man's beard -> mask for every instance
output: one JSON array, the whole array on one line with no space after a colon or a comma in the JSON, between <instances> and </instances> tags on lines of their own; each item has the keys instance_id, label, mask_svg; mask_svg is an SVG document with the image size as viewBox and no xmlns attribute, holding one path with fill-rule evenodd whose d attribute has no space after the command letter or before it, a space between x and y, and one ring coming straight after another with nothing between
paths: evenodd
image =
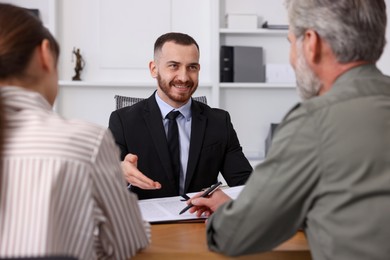
<instances>
[{"instance_id":1,"label":"man's beard","mask_svg":"<svg viewBox=\"0 0 390 260\"><path fill-rule=\"evenodd\" d=\"M168 82L162 78L160 74L157 74L157 81L159 86L162 91L167 97L175 102L182 103L186 103L190 98L195 91L196 91L197 87L193 81L181 82L174 81ZM191 93L190 91L188 96L188 94L178 95L173 95L170 88L174 88L173 85L185 85L191 88Z\"/></svg>"},{"instance_id":2,"label":"man's beard","mask_svg":"<svg viewBox=\"0 0 390 260\"><path fill-rule=\"evenodd\" d=\"M295 70L297 84L298 88L297 89L300 96L304 101L311 98L317 96L321 88L322 84L320 80L310 68L303 54L303 41L299 38L296 45L296 52L297 56Z\"/></svg>"}]
</instances>

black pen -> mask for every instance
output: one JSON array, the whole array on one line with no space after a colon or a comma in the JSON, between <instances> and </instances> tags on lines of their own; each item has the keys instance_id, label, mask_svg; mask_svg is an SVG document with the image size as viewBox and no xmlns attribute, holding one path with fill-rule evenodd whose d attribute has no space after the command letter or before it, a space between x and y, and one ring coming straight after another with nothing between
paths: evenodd
<instances>
[{"instance_id":1,"label":"black pen","mask_svg":"<svg viewBox=\"0 0 390 260\"><path fill-rule=\"evenodd\" d=\"M217 189L222 185L222 182L219 181L219 182L213 185L204 192L200 197L205 197L210 195ZM180 211L179 215L185 212L189 209L194 206L191 202L190 204L186 206L183 210Z\"/></svg>"}]
</instances>

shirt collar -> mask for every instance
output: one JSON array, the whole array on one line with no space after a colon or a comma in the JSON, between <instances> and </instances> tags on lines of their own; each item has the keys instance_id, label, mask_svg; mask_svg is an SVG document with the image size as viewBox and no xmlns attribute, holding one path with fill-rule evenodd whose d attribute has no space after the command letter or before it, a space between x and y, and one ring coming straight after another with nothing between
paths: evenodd
<instances>
[{"instance_id":1,"label":"shirt collar","mask_svg":"<svg viewBox=\"0 0 390 260\"><path fill-rule=\"evenodd\" d=\"M346 84L346 82L348 82L352 80L356 80L363 77L374 77L373 74L377 77L383 76L382 75L381 71L377 68L375 64L369 63L366 64L364 64L356 66L348 70L339 76L334 82L331 90L335 89L336 88L345 89L347 85L348 86L351 86L355 88L355 84Z\"/></svg>"},{"instance_id":2,"label":"shirt collar","mask_svg":"<svg viewBox=\"0 0 390 260\"><path fill-rule=\"evenodd\" d=\"M30 110L52 110L52 106L48 102L40 93L26 89L21 87L13 86L5 86L0 88L1 95L3 96L3 101L6 107L10 109L17 110L23 109Z\"/></svg>"},{"instance_id":3,"label":"shirt collar","mask_svg":"<svg viewBox=\"0 0 390 260\"><path fill-rule=\"evenodd\" d=\"M158 105L160 109L162 116L162 118L165 118L167 114L173 110L177 111L181 111L180 112L187 120L191 118L191 109L192 99L190 98L188 102L184 105L176 109L171 106L165 102L158 96L157 92L155 92L155 98Z\"/></svg>"}]
</instances>

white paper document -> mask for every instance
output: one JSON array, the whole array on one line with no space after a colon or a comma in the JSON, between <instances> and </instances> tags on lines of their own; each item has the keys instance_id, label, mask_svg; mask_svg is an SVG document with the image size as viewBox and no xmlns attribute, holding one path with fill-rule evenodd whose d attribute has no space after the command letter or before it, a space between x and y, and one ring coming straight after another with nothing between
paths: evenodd
<instances>
[{"instance_id":1,"label":"white paper document","mask_svg":"<svg viewBox=\"0 0 390 260\"><path fill-rule=\"evenodd\" d=\"M174 197L169 197L143 200L139 200L139 204L143 218L147 221L153 223L162 222L177 221L194 220L199 218L195 214L191 214L187 211L179 216L180 211L187 206L186 202L181 200L184 198L177 196ZM226 194L235 199L241 191L244 186L237 186L235 187L223 188L223 190ZM186 194L190 197L194 196L197 192Z\"/></svg>"}]
</instances>

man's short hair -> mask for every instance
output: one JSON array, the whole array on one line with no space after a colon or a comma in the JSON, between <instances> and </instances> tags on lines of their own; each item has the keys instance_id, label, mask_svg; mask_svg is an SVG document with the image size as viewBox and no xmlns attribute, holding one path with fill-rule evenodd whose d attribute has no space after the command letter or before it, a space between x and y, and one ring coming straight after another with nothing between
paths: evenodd
<instances>
[{"instance_id":1,"label":"man's short hair","mask_svg":"<svg viewBox=\"0 0 390 260\"><path fill-rule=\"evenodd\" d=\"M154 45L154 55L162 49L163 45L167 42L173 42L177 44L182 45L188 46L194 44L198 50L199 53L199 46L195 40L190 36L186 34L177 32L170 32L160 36L156 41Z\"/></svg>"}]
</instances>

